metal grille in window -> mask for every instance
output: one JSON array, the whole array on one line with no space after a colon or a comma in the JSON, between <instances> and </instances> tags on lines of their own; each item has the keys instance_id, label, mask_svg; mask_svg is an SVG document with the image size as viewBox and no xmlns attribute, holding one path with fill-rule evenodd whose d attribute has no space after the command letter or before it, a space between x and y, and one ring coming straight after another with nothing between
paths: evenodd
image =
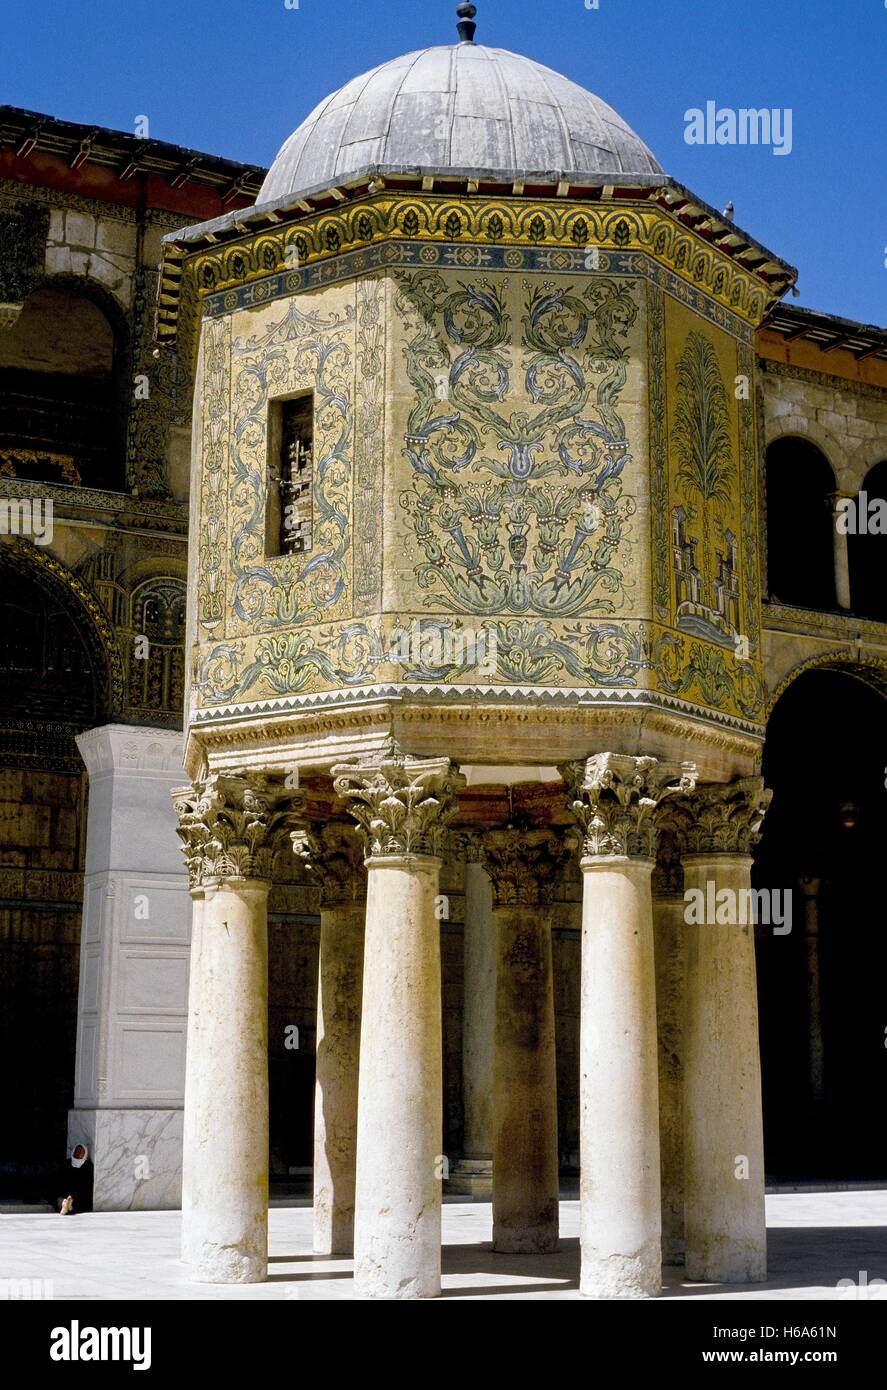
<instances>
[{"instance_id":1,"label":"metal grille in window","mask_svg":"<svg viewBox=\"0 0 887 1390\"><path fill-rule=\"evenodd\" d=\"M279 419L272 422L268 541L269 554L281 555L302 554L311 551L313 540L313 393L294 399L275 403L279 410Z\"/></svg>"}]
</instances>

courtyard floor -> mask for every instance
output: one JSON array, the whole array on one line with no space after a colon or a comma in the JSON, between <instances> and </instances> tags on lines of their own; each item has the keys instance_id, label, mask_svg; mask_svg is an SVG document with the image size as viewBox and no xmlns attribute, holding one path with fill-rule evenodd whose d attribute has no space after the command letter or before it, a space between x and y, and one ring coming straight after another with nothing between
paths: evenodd
<instances>
[{"instance_id":1,"label":"courtyard floor","mask_svg":"<svg viewBox=\"0 0 887 1390\"><path fill-rule=\"evenodd\" d=\"M314 1255L311 1250L311 1209L302 1204L271 1206L269 1280L265 1285L223 1286L190 1283L178 1258L180 1215L178 1211L84 1214L66 1219L54 1214L0 1215L0 1280L51 1279L54 1299L206 1300L349 1299L352 1295L351 1260ZM847 1299L849 1294L836 1286L842 1278L861 1283L887 1277L887 1191L772 1194L767 1199L770 1276L766 1284L735 1287L684 1283L679 1269L665 1269L663 1297L702 1299ZM491 1252L491 1204L446 1201L443 1210L443 1298L578 1299L578 1201L561 1201L562 1250L550 1256L505 1256Z\"/></svg>"}]
</instances>

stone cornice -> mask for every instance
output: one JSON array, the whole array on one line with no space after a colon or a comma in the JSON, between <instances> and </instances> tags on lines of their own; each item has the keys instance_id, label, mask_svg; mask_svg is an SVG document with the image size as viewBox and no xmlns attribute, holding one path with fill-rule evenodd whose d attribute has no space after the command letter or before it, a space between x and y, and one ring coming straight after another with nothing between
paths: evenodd
<instances>
[{"instance_id":1,"label":"stone cornice","mask_svg":"<svg viewBox=\"0 0 887 1390\"><path fill-rule=\"evenodd\" d=\"M529 733L552 761L570 761L603 737L612 746L647 746L666 755L669 748L691 746L702 777L714 781L725 761L735 773L751 773L759 760L764 727L756 738L727 724L690 717L682 711L621 704L610 691L611 704L532 700L517 694L495 701L488 694L466 706L465 699L448 704L425 697L411 706L394 691L388 697L351 703L355 692L345 692L335 704L264 700L253 719L235 715L233 707L218 711L218 722L197 723L193 711L187 738L186 765L191 776L200 776L205 765L217 770L233 765L288 771L292 764L327 771L344 757L366 758L368 744L377 749L381 735L393 730L421 753L444 746L454 748L454 757L462 763L478 763L492 745L514 747Z\"/></svg>"},{"instance_id":2,"label":"stone cornice","mask_svg":"<svg viewBox=\"0 0 887 1390\"><path fill-rule=\"evenodd\" d=\"M525 191L480 195L475 191L427 191L381 178L367 178L363 187L353 185L330 206L328 190L319 190L319 206L311 203L311 190L284 209L267 205L165 238L156 330L160 342L175 342L179 326L177 321L186 286L202 299L214 294L231 294L230 308L238 306L238 289L254 287L253 303L304 289L320 263L322 281L337 278L333 259L351 257L353 275L384 268L386 255L398 256L406 241L441 246L457 269L473 243L478 253L515 252L511 271L525 270L519 247L550 254L548 270L584 268L584 248L593 247L608 255L639 251L663 273L681 281L683 294L704 294L722 313L754 327L795 278L794 270L752 242L681 186L664 179L640 186L622 185L617 199L613 187L594 184L583 197L574 178L571 197L522 196ZM711 235L703 237L696 227L707 227ZM184 330L193 337L193 323Z\"/></svg>"},{"instance_id":3,"label":"stone cornice","mask_svg":"<svg viewBox=\"0 0 887 1390\"><path fill-rule=\"evenodd\" d=\"M332 772L336 794L347 801L364 839L368 857L429 855L441 858L445 850L448 825L458 812L456 793L464 780L448 758L417 759L406 756L393 738L389 738L380 754L370 760L334 766Z\"/></svg>"},{"instance_id":4,"label":"stone cornice","mask_svg":"<svg viewBox=\"0 0 887 1390\"><path fill-rule=\"evenodd\" d=\"M663 798L690 791L695 786L697 771L693 763L672 764L650 757L608 753L591 755L586 761L564 765L560 772L571 796L571 809L583 832L583 855L590 858L631 857L655 859L657 834L656 810Z\"/></svg>"},{"instance_id":5,"label":"stone cornice","mask_svg":"<svg viewBox=\"0 0 887 1390\"><path fill-rule=\"evenodd\" d=\"M779 362L763 357L758 357L758 366L763 373L800 381L829 390L835 390L856 395L860 397L883 401L887 395L887 387L881 387L871 383L855 381L845 377L823 373L803 367Z\"/></svg>"}]
</instances>

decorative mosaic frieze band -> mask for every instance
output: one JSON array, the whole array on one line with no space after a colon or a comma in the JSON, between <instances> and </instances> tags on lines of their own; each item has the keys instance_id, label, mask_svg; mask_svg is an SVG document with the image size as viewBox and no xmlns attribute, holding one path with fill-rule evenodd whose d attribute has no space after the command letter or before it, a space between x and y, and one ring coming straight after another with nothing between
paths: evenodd
<instances>
[{"instance_id":1,"label":"decorative mosaic frieze band","mask_svg":"<svg viewBox=\"0 0 887 1390\"><path fill-rule=\"evenodd\" d=\"M542 247L502 247L479 244L433 244L418 241L400 240L341 255L297 270L283 270L207 295L202 301L204 317L215 318L381 270L419 269L494 270L539 274L570 273L593 279L603 276L633 276L645 278L717 326L752 345L754 341L754 327L711 296L652 260L647 254L627 251L600 251L593 264L584 250Z\"/></svg>"}]
</instances>

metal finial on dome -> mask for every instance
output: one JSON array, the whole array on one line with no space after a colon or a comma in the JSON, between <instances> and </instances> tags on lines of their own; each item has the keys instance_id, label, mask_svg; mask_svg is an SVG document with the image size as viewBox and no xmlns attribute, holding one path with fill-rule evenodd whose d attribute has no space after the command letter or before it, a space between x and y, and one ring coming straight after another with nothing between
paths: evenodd
<instances>
[{"instance_id":1,"label":"metal finial on dome","mask_svg":"<svg viewBox=\"0 0 887 1390\"><path fill-rule=\"evenodd\" d=\"M459 18L457 29L461 43L473 43L477 25L473 22L477 12L476 6L471 3L460 3L457 7L457 14Z\"/></svg>"}]
</instances>

